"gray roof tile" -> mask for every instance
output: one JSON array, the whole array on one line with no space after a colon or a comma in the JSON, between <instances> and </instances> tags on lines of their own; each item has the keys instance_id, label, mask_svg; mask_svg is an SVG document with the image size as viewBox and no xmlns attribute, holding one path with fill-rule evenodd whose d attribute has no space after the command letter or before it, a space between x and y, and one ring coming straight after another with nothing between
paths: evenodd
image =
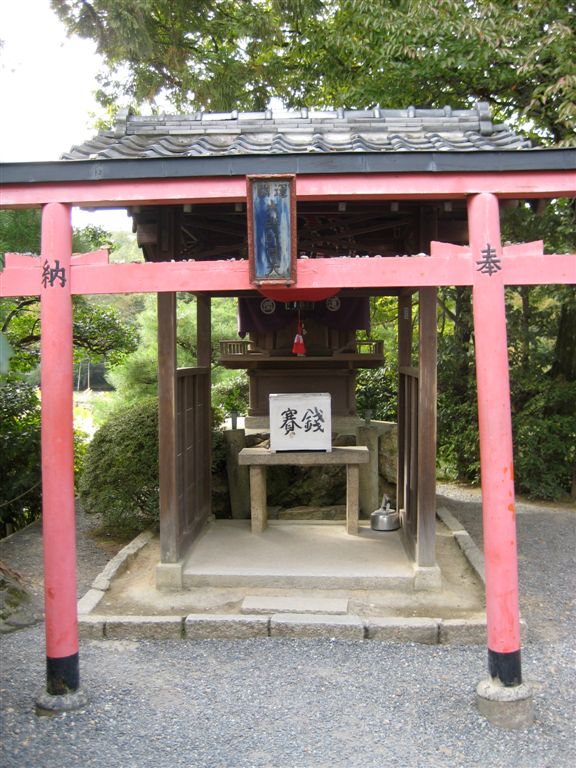
<instances>
[{"instance_id":1,"label":"gray roof tile","mask_svg":"<svg viewBox=\"0 0 576 768\"><path fill-rule=\"evenodd\" d=\"M459 152L528 149L530 142L511 133L505 125L493 125L487 103L479 103L471 110L433 109L408 109L334 110L321 111L304 109L290 112L210 113L195 112L185 115L135 116L122 109L118 114L115 126L65 153L61 159L69 160L183 157L265 154L449 151Z\"/></svg>"}]
</instances>

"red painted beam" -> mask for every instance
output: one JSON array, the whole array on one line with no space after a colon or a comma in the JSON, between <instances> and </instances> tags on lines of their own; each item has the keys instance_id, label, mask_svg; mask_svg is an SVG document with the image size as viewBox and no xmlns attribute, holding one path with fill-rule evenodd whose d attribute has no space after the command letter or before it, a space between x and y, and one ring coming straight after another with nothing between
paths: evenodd
<instances>
[{"instance_id":1,"label":"red painted beam","mask_svg":"<svg viewBox=\"0 0 576 768\"><path fill-rule=\"evenodd\" d=\"M543 240L528 243L511 245L503 248L500 277L505 285L576 284L576 254L543 254ZM431 255L433 259L442 257L446 258L467 257L472 259L472 253L469 247L433 241L431 245Z\"/></svg>"},{"instance_id":2,"label":"red painted beam","mask_svg":"<svg viewBox=\"0 0 576 768\"><path fill-rule=\"evenodd\" d=\"M432 257L421 257L299 260L297 285L291 289L296 297L298 289L312 289L427 287L450 285L469 285L473 284L475 267L469 248L442 243L432 243ZM166 262L123 264L107 264L104 252L73 257L71 268L71 293L76 294L140 293L167 291L213 292L218 291L242 292L254 289L249 279L248 261L184 262ZM576 284L576 254L543 255L533 248L533 243L526 246L511 246L504 249L501 278L507 285L553 284ZM30 266L9 264L0 275L0 296L36 295L40 293L41 272L39 259L30 259Z\"/></svg>"},{"instance_id":3,"label":"red painted beam","mask_svg":"<svg viewBox=\"0 0 576 768\"><path fill-rule=\"evenodd\" d=\"M72 270L72 290L73 294L181 291L207 292L218 291L246 291L255 289L249 280L248 261L218 262L173 262L138 264L115 264L99 266L75 266ZM391 258L302 260L298 262L298 281L293 290L314 288L353 288L454 285L470 285L472 281L472 266L469 258L446 258L413 257L409 258Z\"/></svg>"},{"instance_id":4,"label":"red painted beam","mask_svg":"<svg viewBox=\"0 0 576 768\"><path fill-rule=\"evenodd\" d=\"M410 199L431 198L436 199L463 198L481 192L491 192L502 198L549 197L573 196L576 192L576 173L566 171L543 171L529 172L481 173L477 172L461 173L355 174L297 176L297 198L303 200L315 200L335 198L342 200L355 200L384 198L397 199Z\"/></svg>"},{"instance_id":5,"label":"red painted beam","mask_svg":"<svg viewBox=\"0 0 576 768\"><path fill-rule=\"evenodd\" d=\"M33 183L18 185L4 185L2 189L1 207L35 207L48 202L62 202L79 205L112 208L146 204L189 203L242 202L246 200L246 181L243 177L221 177L205 178L120 180L91 182Z\"/></svg>"},{"instance_id":6,"label":"red painted beam","mask_svg":"<svg viewBox=\"0 0 576 768\"><path fill-rule=\"evenodd\" d=\"M491 192L503 198L527 198L572 196L576 194L576 175L571 171L520 171L496 173L417 173L395 174L370 173L362 174L302 175L296 179L297 198L301 200L426 199L456 199L482 192ZM135 205L231 202L241 202L246 200L245 176L230 177L123 180L49 183L5 184L2 190L1 207L36 207L49 202L61 202L76 205L113 208Z\"/></svg>"},{"instance_id":7,"label":"red painted beam","mask_svg":"<svg viewBox=\"0 0 576 768\"><path fill-rule=\"evenodd\" d=\"M504 257L502 262L503 282L508 285L576 284L576 254L554 254L527 256L514 250L522 246L510 246L503 249Z\"/></svg>"},{"instance_id":8,"label":"red painted beam","mask_svg":"<svg viewBox=\"0 0 576 768\"><path fill-rule=\"evenodd\" d=\"M0 296L26 296L39 295L41 291L41 258L25 254L5 253L5 268L0 273ZM71 263L72 270L79 265L101 265L108 264L109 252L105 249L97 251L73 255Z\"/></svg>"},{"instance_id":9,"label":"red painted beam","mask_svg":"<svg viewBox=\"0 0 576 768\"><path fill-rule=\"evenodd\" d=\"M40 294L41 282L41 270L39 264L32 267L6 267L0 273L0 297L32 296Z\"/></svg>"},{"instance_id":10,"label":"red painted beam","mask_svg":"<svg viewBox=\"0 0 576 768\"><path fill-rule=\"evenodd\" d=\"M72 268L72 293L77 294L138 293L152 293L178 291L244 291L253 289L249 281L247 261L239 262L217 261L215 262L159 262L95 265L77 265Z\"/></svg>"}]
</instances>

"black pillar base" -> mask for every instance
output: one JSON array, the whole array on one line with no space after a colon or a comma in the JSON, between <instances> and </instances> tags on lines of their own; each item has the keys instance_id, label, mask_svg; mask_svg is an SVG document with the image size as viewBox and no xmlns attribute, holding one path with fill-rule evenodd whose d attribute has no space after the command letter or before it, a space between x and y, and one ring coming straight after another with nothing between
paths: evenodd
<instances>
[{"instance_id":1,"label":"black pillar base","mask_svg":"<svg viewBox=\"0 0 576 768\"><path fill-rule=\"evenodd\" d=\"M77 653L67 657L57 658L47 657L47 693L51 695L64 695L72 693L78 690L80 686L79 671L79 654Z\"/></svg>"},{"instance_id":2,"label":"black pillar base","mask_svg":"<svg viewBox=\"0 0 576 768\"><path fill-rule=\"evenodd\" d=\"M521 654L520 650L506 653L498 652L488 649L488 664L490 677L497 680L504 686L518 686L522 684L521 663Z\"/></svg>"},{"instance_id":3,"label":"black pillar base","mask_svg":"<svg viewBox=\"0 0 576 768\"><path fill-rule=\"evenodd\" d=\"M82 708L87 705L87 696L80 690L79 669L79 655L77 653L67 657L57 658L47 657L47 677L46 690L41 692L36 700L36 715L41 716L48 716Z\"/></svg>"}]
</instances>

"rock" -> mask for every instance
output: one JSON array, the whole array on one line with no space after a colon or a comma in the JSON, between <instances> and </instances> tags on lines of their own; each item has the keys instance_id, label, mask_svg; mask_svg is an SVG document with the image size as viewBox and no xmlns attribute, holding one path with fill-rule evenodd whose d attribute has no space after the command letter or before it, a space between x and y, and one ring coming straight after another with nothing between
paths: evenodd
<instances>
[{"instance_id":1,"label":"rock","mask_svg":"<svg viewBox=\"0 0 576 768\"><path fill-rule=\"evenodd\" d=\"M389 429L381 433L379 440L379 473L382 478L389 483L396 484L397 462L397 428L395 424Z\"/></svg>"},{"instance_id":2,"label":"rock","mask_svg":"<svg viewBox=\"0 0 576 768\"><path fill-rule=\"evenodd\" d=\"M20 628L30 626L40 621L41 617L35 614L32 605L32 597L27 589L21 576L4 564L0 562L0 633L10 632Z\"/></svg>"}]
</instances>

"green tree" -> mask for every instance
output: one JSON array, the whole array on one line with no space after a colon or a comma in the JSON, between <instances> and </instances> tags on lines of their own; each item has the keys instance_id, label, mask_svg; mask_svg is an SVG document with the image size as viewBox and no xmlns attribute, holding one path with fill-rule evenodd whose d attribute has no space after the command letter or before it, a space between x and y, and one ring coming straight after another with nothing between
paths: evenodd
<instances>
[{"instance_id":1,"label":"green tree","mask_svg":"<svg viewBox=\"0 0 576 768\"><path fill-rule=\"evenodd\" d=\"M88 357L93 361L106 359L112 363L118 361L120 357L136 348L137 338L132 324L124 321L113 306L92 301L85 296L75 296L73 300L74 312L73 328L75 357ZM39 361L40 325L40 303L38 297L15 297L2 299L0 305L0 331L12 346L11 370L24 373L35 368ZM38 254L40 250L40 209L0 210L0 259L7 252ZM100 227L89 226L73 231L73 251L84 252L112 246L111 235Z\"/></svg>"},{"instance_id":2,"label":"green tree","mask_svg":"<svg viewBox=\"0 0 576 768\"><path fill-rule=\"evenodd\" d=\"M93 2L54 0L52 6L71 34L95 40L98 51L105 59L107 70L101 74L100 101L113 109L120 94L127 96L134 104L149 103L159 96L169 99L176 108L200 107L216 110L239 107L263 109L269 100L271 84L279 78L282 66L282 51L287 42L300 34L307 16L326 15L326 3L321 0L266 0L260 3L241 0L97 0Z\"/></svg>"},{"instance_id":3,"label":"green tree","mask_svg":"<svg viewBox=\"0 0 576 768\"><path fill-rule=\"evenodd\" d=\"M131 404L144 397L156 396L157 392L157 366L158 362L157 341L157 304L155 295L149 295L144 298L144 309L137 319L140 342L135 350L110 368L108 377L116 392L112 402L105 405L106 409L117 409L120 403ZM213 299L212 304L212 380L214 384L234 378L237 372L224 370L217 363L220 340L237 337L236 303L234 299ZM196 304L194 296L187 294L178 294L177 317L177 345L178 367L196 366Z\"/></svg>"},{"instance_id":4,"label":"green tree","mask_svg":"<svg viewBox=\"0 0 576 768\"><path fill-rule=\"evenodd\" d=\"M274 95L290 106L333 106L362 107L378 104L393 107L416 105L467 107L473 99L488 99L501 117L523 122L526 129L551 142L573 141L576 123L575 6L570 0L443 0L194 0L52 0L52 6L72 34L95 40L106 65L98 98L112 111L120 97L137 106L162 98L180 109L229 110L235 108L264 109Z\"/></svg>"}]
</instances>

